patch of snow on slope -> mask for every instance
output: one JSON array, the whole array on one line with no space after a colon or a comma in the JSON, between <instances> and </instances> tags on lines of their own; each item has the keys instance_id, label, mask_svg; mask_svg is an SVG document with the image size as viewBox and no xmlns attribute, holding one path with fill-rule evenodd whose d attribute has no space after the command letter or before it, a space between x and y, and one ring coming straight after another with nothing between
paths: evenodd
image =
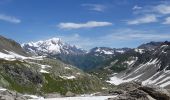
<instances>
[{"instance_id":1,"label":"patch of snow on slope","mask_svg":"<svg viewBox=\"0 0 170 100\"><path fill-rule=\"evenodd\" d=\"M169 85L170 85L170 81L168 81L166 82L161 84L160 87L165 87Z\"/></svg>"},{"instance_id":2,"label":"patch of snow on slope","mask_svg":"<svg viewBox=\"0 0 170 100\"><path fill-rule=\"evenodd\" d=\"M135 63L137 61L135 60L129 60L131 61L127 61L123 62L129 65L131 65Z\"/></svg>"},{"instance_id":3,"label":"patch of snow on slope","mask_svg":"<svg viewBox=\"0 0 170 100\"><path fill-rule=\"evenodd\" d=\"M6 91L7 89L0 87L0 91Z\"/></svg>"},{"instance_id":4,"label":"patch of snow on slope","mask_svg":"<svg viewBox=\"0 0 170 100\"><path fill-rule=\"evenodd\" d=\"M126 51L123 50L117 50L115 51L122 54Z\"/></svg>"},{"instance_id":5,"label":"patch of snow on slope","mask_svg":"<svg viewBox=\"0 0 170 100\"><path fill-rule=\"evenodd\" d=\"M140 72L138 71L144 67L147 67L149 65L155 64L159 62L158 58L157 58L153 60L152 59L148 62L144 64L140 64L138 68L134 71L135 73Z\"/></svg>"},{"instance_id":6,"label":"patch of snow on slope","mask_svg":"<svg viewBox=\"0 0 170 100\"><path fill-rule=\"evenodd\" d=\"M41 64L33 62L30 62L26 61L29 63L35 64L41 67L40 72L43 73L50 73L44 69L48 68L52 68L52 66L46 65Z\"/></svg>"},{"instance_id":7,"label":"patch of snow on slope","mask_svg":"<svg viewBox=\"0 0 170 100\"><path fill-rule=\"evenodd\" d=\"M51 98L47 99L49 98L43 99L29 99L32 100L107 100L109 98L114 98L118 96L116 95L112 95L114 96L86 96L80 97L82 96L78 97L67 97L55 98Z\"/></svg>"},{"instance_id":8,"label":"patch of snow on slope","mask_svg":"<svg viewBox=\"0 0 170 100\"><path fill-rule=\"evenodd\" d=\"M3 53L0 52L0 57L1 59L10 60L15 60L15 56Z\"/></svg>"},{"instance_id":9,"label":"patch of snow on slope","mask_svg":"<svg viewBox=\"0 0 170 100\"><path fill-rule=\"evenodd\" d=\"M113 52L109 51L107 51L103 50L103 53L107 55L115 54Z\"/></svg>"},{"instance_id":10,"label":"patch of snow on slope","mask_svg":"<svg viewBox=\"0 0 170 100\"><path fill-rule=\"evenodd\" d=\"M30 57L26 57L10 51L7 51L5 50L8 54L0 52L0 58L3 59L11 61L18 60L32 59L35 60L42 60L43 58L43 56L33 57L35 56Z\"/></svg>"},{"instance_id":11,"label":"patch of snow on slope","mask_svg":"<svg viewBox=\"0 0 170 100\"><path fill-rule=\"evenodd\" d=\"M135 49L135 52L139 52L140 54L144 53L144 49Z\"/></svg>"},{"instance_id":12,"label":"patch of snow on slope","mask_svg":"<svg viewBox=\"0 0 170 100\"><path fill-rule=\"evenodd\" d=\"M162 45L161 48L168 47L168 45Z\"/></svg>"},{"instance_id":13,"label":"patch of snow on slope","mask_svg":"<svg viewBox=\"0 0 170 100\"><path fill-rule=\"evenodd\" d=\"M72 69L69 67L63 67L66 69Z\"/></svg>"},{"instance_id":14,"label":"patch of snow on slope","mask_svg":"<svg viewBox=\"0 0 170 100\"><path fill-rule=\"evenodd\" d=\"M51 66L47 65L37 64L41 66L41 68L40 72L43 73L50 73L44 69L49 68L51 68Z\"/></svg>"},{"instance_id":15,"label":"patch of snow on slope","mask_svg":"<svg viewBox=\"0 0 170 100\"><path fill-rule=\"evenodd\" d=\"M126 79L122 78L117 78L119 77L114 76L109 79L111 80L106 82L113 84L118 85L119 85L119 84L132 81L138 78L144 74L141 74L133 78Z\"/></svg>"},{"instance_id":16,"label":"patch of snow on slope","mask_svg":"<svg viewBox=\"0 0 170 100\"><path fill-rule=\"evenodd\" d=\"M149 84L158 86L162 87L166 87L166 86L170 85L170 77L166 77L170 75L170 71L164 71L166 70L159 72L158 72L148 79L142 82L142 85L149 85Z\"/></svg>"},{"instance_id":17,"label":"patch of snow on slope","mask_svg":"<svg viewBox=\"0 0 170 100\"><path fill-rule=\"evenodd\" d=\"M66 79L75 79L77 77L73 76L60 76L61 78Z\"/></svg>"},{"instance_id":18,"label":"patch of snow on slope","mask_svg":"<svg viewBox=\"0 0 170 100\"><path fill-rule=\"evenodd\" d=\"M154 80L151 79L155 77L161 72L157 72L157 73L153 75L153 76L146 80L142 82L142 85L154 84L155 83L160 79L164 77L164 75L158 77Z\"/></svg>"},{"instance_id":19,"label":"patch of snow on slope","mask_svg":"<svg viewBox=\"0 0 170 100\"><path fill-rule=\"evenodd\" d=\"M156 83L157 85L165 82L168 80L170 80L170 77L165 77L164 79ZM170 86L170 83L169 84Z\"/></svg>"},{"instance_id":20,"label":"patch of snow on slope","mask_svg":"<svg viewBox=\"0 0 170 100\"><path fill-rule=\"evenodd\" d=\"M46 71L47 70L41 69L40 72L43 73L50 73Z\"/></svg>"},{"instance_id":21,"label":"patch of snow on slope","mask_svg":"<svg viewBox=\"0 0 170 100\"><path fill-rule=\"evenodd\" d=\"M114 51L110 50L102 50L101 48L97 48L95 51L95 52L99 52L101 55L102 53L108 55L114 54Z\"/></svg>"},{"instance_id":22,"label":"patch of snow on slope","mask_svg":"<svg viewBox=\"0 0 170 100\"><path fill-rule=\"evenodd\" d=\"M31 97L32 99L33 100L43 100L44 98L39 96L33 95L28 95L26 94L23 96L27 97Z\"/></svg>"}]
</instances>

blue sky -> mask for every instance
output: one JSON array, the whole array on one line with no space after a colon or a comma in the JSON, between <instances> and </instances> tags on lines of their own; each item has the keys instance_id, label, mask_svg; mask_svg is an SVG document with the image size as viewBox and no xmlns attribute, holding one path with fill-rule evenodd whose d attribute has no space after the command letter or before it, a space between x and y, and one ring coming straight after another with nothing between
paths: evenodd
<instances>
[{"instance_id":1,"label":"blue sky","mask_svg":"<svg viewBox=\"0 0 170 100\"><path fill-rule=\"evenodd\" d=\"M54 37L59 37L64 41L73 45L76 45L80 47L85 49L89 49L98 46L102 46L119 48L124 47L136 47L141 44L151 41L161 41L170 40L170 4L169 0L0 0L0 34L7 37L15 40L20 43L24 43L28 42L48 39Z\"/></svg>"}]
</instances>

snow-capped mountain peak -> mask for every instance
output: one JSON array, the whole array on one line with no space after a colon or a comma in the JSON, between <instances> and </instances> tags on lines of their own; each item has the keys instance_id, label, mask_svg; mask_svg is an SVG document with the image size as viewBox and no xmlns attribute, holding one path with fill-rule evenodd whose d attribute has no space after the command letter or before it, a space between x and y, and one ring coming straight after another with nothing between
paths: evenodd
<instances>
[{"instance_id":1,"label":"snow-capped mountain peak","mask_svg":"<svg viewBox=\"0 0 170 100\"><path fill-rule=\"evenodd\" d=\"M46 55L51 54L49 55L64 54L77 54L84 53L84 51L83 50L78 48L75 46L73 46L63 42L60 38L53 38L46 40L42 41L41 39L41 41L26 43L27 44L22 44L22 47L27 51L31 53L33 53L37 55Z\"/></svg>"}]
</instances>

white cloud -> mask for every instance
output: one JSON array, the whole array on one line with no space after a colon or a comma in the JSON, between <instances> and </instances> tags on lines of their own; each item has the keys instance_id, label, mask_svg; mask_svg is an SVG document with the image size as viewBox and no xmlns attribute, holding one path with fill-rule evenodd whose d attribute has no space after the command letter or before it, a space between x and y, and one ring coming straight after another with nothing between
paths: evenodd
<instances>
[{"instance_id":1,"label":"white cloud","mask_svg":"<svg viewBox=\"0 0 170 100\"><path fill-rule=\"evenodd\" d=\"M73 29L86 28L92 28L96 27L109 26L113 24L109 22L101 22L93 21L89 21L85 23L60 23L58 26L59 28L64 29Z\"/></svg>"},{"instance_id":2,"label":"white cloud","mask_svg":"<svg viewBox=\"0 0 170 100\"><path fill-rule=\"evenodd\" d=\"M82 4L82 6L87 8L89 10L101 12L105 11L107 7L103 5L99 4Z\"/></svg>"},{"instance_id":3,"label":"white cloud","mask_svg":"<svg viewBox=\"0 0 170 100\"><path fill-rule=\"evenodd\" d=\"M139 10L135 10L132 12L136 15L145 15L144 17L138 18L137 19L128 21L128 24L136 24L149 23L153 22L162 21L163 18L169 15L170 15L170 2L168 1L164 1L160 2L156 2L160 4L158 4L143 6L142 9L138 9L138 7L136 4L133 9L137 9ZM166 18L164 22L160 22L160 23L165 24L169 24L169 20L170 20L169 18ZM152 15L150 16L145 16L147 15Z\"/></svg>"},{"instance_id":4,"label":"white cloud","mask_svg":"<svg viewBox=\"0 0 170 100\"><path fill-rule=\"evenodd\" d=\"M1 20L13 23L20 23L21 21L21 20L16 18L12 16L8 16L3 14L0 14L0 20Z\"/></svg>"},{"instance_id":5,"label":"white cloud","mask_svg":"<svg viewBox=\"0 0 170 100\"><path fill-rule=\"evenodd\" d=\"M121 30L116 30L112 33L107 35L104 37L102 37L103 39L109 41L107 40L112 41L110 40L114 41L112 40L119 41L117 40L121 41L119 40L124 41L131 41L131 40L133 41L138 40L143 41L141 40L147 41L145 40L153 41L157 41L170 39L170 34L166 33L168 34L163 34L159 33L159 35L157 32L153 31L143 31L139 30L127 29L119 29Z\"/></svg>"},{"instance_id":6,"label":"white cloud","mask_svg":"<svg viewBox=\"0 0 170 100\"><path fill-rule=\"evenodd\" d=\"M137 5L136 5L131 9L136 10L142 9L143 8Z\"/></svg>"},{"instance_id":7,"label":"white cloud","mask_svg":"<svg viewBox=\"0 0 170 100\"><path fill-rule=\"evenodd\" d=\"M170 24L170 17L167 17L163 23L164 24Z\"/></svg>"},{"instance_id":8,"label":"white cloud","mask_svg":"<svg viewBox=\"0 0 170 100\"><path fill-rule=\"evenodd\" d=\"M136 39L150 40L151 38L151 40L155 39L153 40L166 39L170 39L170 34L163 34L165 35L159 34L146 34L138 33L134 34L130 33L129 34L125 34L121 35L123 34L117 35L112 35L113 39L126 40L138 40Z\"/></svg>"},{"instance_id":9,"label":"white cloud","mask_svg":"<svg viewBox=\"0 0 170 100\"><path fill-rule=\"evenodd\" d=\"M162 14L170 14L170 5L163 4L159 4L161 5L158 5L153 8L155 11L156 12L158 12Z\"/></svg>"},{"instance_id":10,"label":"white cloud","mask_svg":"<svg viewBox=\"0 0 170 100\"><path fill-rule=\"evenodd\" d=\"M152 15L154 14L150 15L146 15L142 17L132 20L127 21L127 24L134 25L141 24L150 23L157 22L158 21L156 15Z\"/></svg>"}]
</instances>

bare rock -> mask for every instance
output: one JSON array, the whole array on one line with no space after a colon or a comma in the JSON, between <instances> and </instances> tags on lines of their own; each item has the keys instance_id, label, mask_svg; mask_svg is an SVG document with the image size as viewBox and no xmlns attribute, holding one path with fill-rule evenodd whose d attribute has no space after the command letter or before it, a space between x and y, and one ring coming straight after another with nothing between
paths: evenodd
<instances>
[{"instance_id":1,"label":"bare rock","mask_svg":"<svg viewBox=\"0 0 170 100\"><path fill-rule=\"evenodd\" d=\"M56 93L52 93L46 94L43 96L46 98L55 98L62 97L60 93L58 93L54 92Z\"/></svg>"},{"instance_id":2,"label":"bare rock","mask_svg":"<svg viewBox=\"0 0 170 100\"><path fill-rule=\"evenodd\" d=\"M70 97L72 97L76 95L70 91L68 91L65 95L65 96Z\"/></svg>"}]
</instances>

